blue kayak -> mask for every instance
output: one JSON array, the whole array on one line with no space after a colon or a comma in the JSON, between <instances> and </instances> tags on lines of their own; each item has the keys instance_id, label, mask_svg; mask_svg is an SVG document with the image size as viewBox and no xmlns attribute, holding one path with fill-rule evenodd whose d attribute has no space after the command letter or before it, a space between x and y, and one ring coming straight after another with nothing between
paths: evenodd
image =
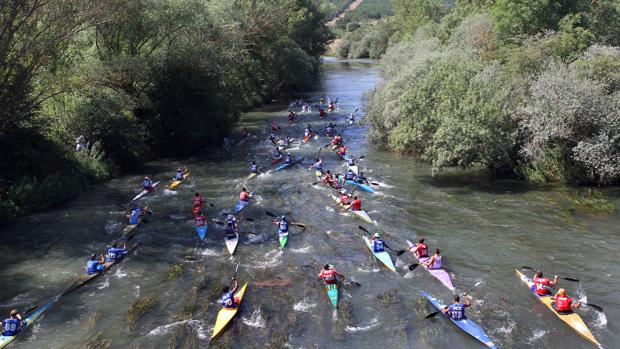
<instances>
[{"instance_id":1,"label":"blue kayak","mask_svg":"<svg viewBox=\"0 0 620 349\"><path fill-rule=\"evenodd\" d=\"M208 229L208 225L206 225L202 227L196 227L196 231L198 236L200 239L200 240L204 241Z\"/></svg>"},{"instance_id":2,"label":"blue kayak","mask_svg":"<svg viewBox=\"0 0 620 349\"><path fill-rule=\"evenodd\" d=\"M243 201L239 200L235 207L234 211L234 215L238 213L247 206L248 206L250 201L254 194L254 192L250 192L249 194L250 200L247 201Z\"/></svg>"},{"instance_id":3,"label":"blue kayak","mask_svg":"<svg viewBox=\"0 0 620 349\"><path fill-rule=\"evenodd\" d=\"M294 165L302 162L305 158L306 157L303 157L290 163L285 163L280 165L273 170L275 173L275 171L279 171L293 166Z\"/></svg>"},{"instance_id":4,"label":"blue kayak","mask_svg":"<svg viewBox=\"0 0 620 349\"><path fill-rule=\"evenodd\" d=\"M460 320L455 320L448 316L446 316L448 319L462 330L473 337L486 346L490 348L496 348L496 347L490 338L486 334L482 328L472 321L467 318ZM421 290L421 294L438 310L442 310L446 306L439 300L435 298L429 294Z\"/></svg>"},{"instance_id":5,"label":"blue kayak","mask_svg":"<svg viewBox=\"0 0 620 349\"><path fill-rule=\"evenodd\" d=\"M362 190L368 192L373 193L376 191L370 186L362 183L358 183L354 181L350 180L345 180L346 184L355 186ZM345 179L344 178L341 174L338 178L341 182Z\"/></svg>"}]
</instances>

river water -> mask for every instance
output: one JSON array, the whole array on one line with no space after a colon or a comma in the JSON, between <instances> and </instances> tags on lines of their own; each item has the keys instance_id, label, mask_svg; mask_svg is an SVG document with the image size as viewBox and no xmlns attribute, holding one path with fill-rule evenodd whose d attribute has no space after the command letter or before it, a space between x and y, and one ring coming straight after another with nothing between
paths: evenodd
<instances>
[{"instance_id":1,"label":"river water","mask_svg":"<svg viewBox=\"0 0 620 349\"><path fill-rule=\"evenodd\" d=\"M326 60L319 89L309 96L315 99L322 94L340 98L339 111L330 115L330 120L339 122L353 154L366 156L359 164L378 186L376 194L362 194L364 208L377 223L371 225L333 207L327 187L313 185L313 172L300 167L245 180L254 159L268 166L271 145L265 141L269 121L277 117L285 133L299 138L303 131L302 122L311 122L315 128L326 123L313 114L306 114L292 127L286 125L286 106L267 106L244 116L239 127L247 127L259 136L226 150L208 152L192 159L159 161L148 165L142 171L95 186L64 206L22 219L3 230L0 248L1 275L0 310L6 313L11 306L26 309L56 295L83 272L87 254L101 251L106 243L118 237L125 221L121 214L124 205L132 197L144 173L167 182L178 165L187 164L192 172L191 180L175 192L159 189L144 200L154 211L133 239L142 243L137 252L107 274L67 296L48 311L34 329L10 344L16 348L206 348L219 306L215 303L223 284L227 283L239 262L239 282L251 282L241 309L231 326L210 345L215 348L477 348L482 347L440 316L426 321L423 316L434 310L419 294L423 290L448 301L452 293L421 268L407 270L414 259L408 252L395 259L398 275L378 266L364 245L358 225L383 232L386 242L395 249L403 249L406 240L424 236L432 249L441 247L445 265L458 289L464 290L479 281L483 283L471 292L475 305L467 310L469 318L479 323L500 348L587 348L591 346L535 300L515 276L514 269L524 265L580 279L581 283L562 282L569 292L605 308L605 316L587 307L579 312L605 348L619 348L620 286L617 263L620 249L618 234L620 215L592 215L573 209L569 195L576 189L494 180L475 175L455 172L432 178L430 168L409 158L374 150L366 142L363 125L345 126L344 115L361 106L362 95L380 82L373 62ZM221 211L233 206L243 185L256 192L256 199L240 216L254 220L241 222L241 243L232 259L223 244L223 230L211 224L205 243L198 240L191 219L192 192L183 188L201 191L214 206L205 213L221 219ZM329 263L362 286L346 285L341 288L340 309L333 310L311 265ZM283 252L279 248L276 231L266 209L307 224L306 230L293 227L289 241ZM150 296L154 305L131 327L127 321L128 310L137 301ZM329 141L323 137L290 150L295 155L310 158ZM345 170L332 152L321 151L326 168ZM606 192L615 205L620 205L620 191L613 187Z\"/></svg>"}]
</instances>

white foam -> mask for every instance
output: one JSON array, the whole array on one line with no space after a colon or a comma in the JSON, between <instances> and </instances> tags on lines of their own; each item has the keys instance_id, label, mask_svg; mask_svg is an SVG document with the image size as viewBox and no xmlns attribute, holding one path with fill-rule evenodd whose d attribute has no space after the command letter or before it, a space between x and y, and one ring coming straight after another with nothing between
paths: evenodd
<instances>
[{"instance_id":1,"label":"white foam","mask_svg":"<svg viewBox=\"0 0 620 349\"><path fill-rule=\"evenodd\" d=\"M378 326L379 326L379 322L377 318L374 318L370 320L369 324L355 327L356 326L347 326L345 329L346 332L354 333L357 332L368 331Z\"/></svg>"},{"instance_id":2,"label":"white foam","mask_svg":"<svg viewBox=\"0 0 620 349\"><path fill-rule=\"evenodd\" d=\"M204 328L202 321L191 319L186 320L175 322L170 324L159 326L149 332L146 336L157 336L166 334L176 327L186 324L197 329L198 337L202 339L206 339L208 335Z\"/></svg>"},{"instance_id":3,"label":"white foam","mask_svg":"<svg viewBox=\"0 0 620 349\"><path fill-rule=\"evenodd\" d=\"M110 283L109 282L109 277L108 279L107 275L104 281L104 282L97 286L97 289L103 289L109 287Z\"/></svg>"},{"instance_id":4,"label":"white foam","mask_svg":"<svg viewBox=\"0 0 620 349\"><path fill-rule=\"evenodd\" d=\"M163 194L164 192L164 196L171 196L179 194L177 192L177 191L172 190L168 189L164 189Z\"/></svg>"},{"instance_id":5,"label":"white foam","mask_svg":"<svg viewBox=\"0 0 620 349\"><path fill-rule=\"evenodd\" d=\"M547 332L547 331L539 329L537 329L533 331L529 339L528 338L528 343L530 343L530 344L538 340L544 336Z\"/></svg>"},{"instance_id":6,"label":"white foam","mask_svg":"<svg viewBox=\"0 0 620 349\"><path fill-rule=\"evenodd\" d=\"M309 303L305 300L307 299L305 297L302 301L295 304L294 303L293 309L296 311L304 312L308 312L311 310L309 309L315 308L317 304L315 303Z\"/></svg>"},{"instance_id":7,"label":"white foam","mask_svg":"<svg viewBox=\"0 0 620 349\"><path fill-rule=\"evenodd\" d=\"M200 249L196 248L195 251L199 254L203 256L219 256L221 253L217 251L210 249L206 248L204 249Z\"/></svg>"},{"instance_id":8,"label":"white foam","mask_svg":"<svg viewBox=\"0 0 620 349\"><path fill-rule=\"evenodd\" d=\"M258 309L254 310L249 318L245 317L242 317L242 321L247 325L251 327L261 328L265 328L266 326L266 319L262 317L262 315L260 307Z\"/></svg>"},{"instance_id":9,"label":"white foam","mask_svg":"<svg viewBox=\"0 0 620 349\"><path fill-rule=\"evenodd\" d=\"M302 248L294 249L288 249L292 252L296 253L300 253L304 254L310 252L312 250L312 246L310 245L307 246Z\"/></svg>"}]
</instances>

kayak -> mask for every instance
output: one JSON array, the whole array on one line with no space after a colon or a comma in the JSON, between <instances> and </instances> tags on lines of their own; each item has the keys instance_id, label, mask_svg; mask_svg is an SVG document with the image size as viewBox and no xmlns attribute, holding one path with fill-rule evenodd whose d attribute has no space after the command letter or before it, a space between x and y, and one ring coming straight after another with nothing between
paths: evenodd
<instances>
[{"instance_id":1,"label":"kayak","mask_svg":"<svg viewBox=\"0 0 620 349\"><path fill-rule=\"evenodd\" d=\"M32 313L28 317L23 320L23 326L19 332L12 336L8 336L0 335L0 348L4 347L10 343L17 337L22 334L26 332L44 312L57 302L60 297L55 297L50 300L45 304L39 307Z\"/></svg>"},{"instance_id":2,"label":"kayak","mask_svg":"<svg viewBox=\"0 0 620 349\"><path fill-rule=\"evenodd\" d=\"M134 201L135 201L145 196L151 192L156 190L157 185L161 182L160 181L156 181L158 182L153 183L151 191L144 189L131 200Z\"/></svg>"},{"instance_id":3,"label":"kayak","mask_svg":"<svg viewBox=\"0 0 620 349\"><path fill-rule=\"evenodd\" d=\"M339 295L339 291L337 283L333 283L335 284L325 284L326 293L332 304L337 310L338 307Z\"/></svg>"},{"instance_id":4,"label":"kayak","mask_svg":"<svg viewBox=\"0 0 620 349\"><path fill-rule=\"evenodd\" d=\"M139 247L140 243L138 243L132 246L128 246L126 254L119 260L112 262L107 262L107 260L104 264L104 269L94 274L84 274L77 279L69 288L62 293L63 296L74 291L76 289L82 286L96 278L104 273L108 270L113 266L124 260L130 254Z\"/></svg>"},{"instance_id":5,"label":"kayak","mask_svg":"<svg viewBox=\"0 0 620 349\"><path fill-rule=\"evenodd\" d=\"M271 165L277 164L278 163L282 160L284 156L280 156L280 157L273 158L271 161Z\"/></svg>"},{"instance_id":6,"label":"kayak","mask_svg":"<svg viewBox=\"0 0 620 349\"><path fill-rule=\"evenodd\" d=\"M553 296L539 296L531 291L534 284L531 278L517 270L515 270L517 277L527 285L533 295L540 301L547 306L552 313L553 313L579 334L592 343L600 347L601 345L590 331L585 323L579 314L572 312L565 314L558 313L552 305L553 301Z\"/></svg>"},{"instance_id":7,"label":"kayak","mask_svg":"<svg viewBox=\"0 0 620 349\"><path fill-rule=\"evenodd\" d=\"M285 246L287 242L289 237L289 233L286 233L282 234L278 233L279 243L282 250Z\"/></svg>"},{"instance_id":8,"label":"kayak","mask_svg":"<svg viewBox=\"0 0 620 349\"><path fill-rule=\"evenodd\" d=\"M190 176L190 172L187 170L185 170L183 174L183 179L181 180L173 179L168 186L169 189L173 190L177 188L184 180Z\"/></svg>"},{"instance_id":9,"label":"kayak","mask_svg":"<svg viewBox=\"0 0 620 349\"><path fill-rule=\"evenodd\" d=\"M125 226L122 232L122 236L126 241L132 238L135 234L135 229L139 226L143 219L146 212L139 218L138 223L134 224L129 224ZM145 211L146 211L150 208L147 206L144 207Z\"/></svg>"},{"instance_id":10,"label":"kayak","mask_svg":"<svg viewBox=\"0 0 620 349\"><path fill-rule=\"evenodd\" d=\"M339 148L339 145L332 144L330 148L332 151L333 151Z\"/></svg>"},{"instance_id":11,"label":"kayak","mask_svg":"<svg viewBox=\"0 0 620 349\"><path fill-rule=\"evenodd\" d=\"M378 259L390 270L394 272L396 272L395 266L394 265L389 254L385 251L380 252L376 252L372 251L371 242L366 236L362 236L367 246L373 255Z\"/></svg>"},{"instance_id":12,"label":"kayak","mask_svg":"<svg viewBox=\"0 0 620 349\"><path fill-rule=\"evenodd\" d=\"M290 163L281 164L272 171L276 172L274 171L279 171L293 166L297 164L302 162L305 158L306 157L301 157L301 158Z\"/></svg>"},{"instance_id":13,"label":"kayak","mask_svg":"<svg viewBox=\"0 0 620 349\"><path fill-rule=\"evenodd\" d=\"M490 348L496 348L495 344L492 341L486 334L482 328L472 321L467 318L459 320L455 320L450 317L446 315L446 317L463 331L470 335L486 346ZM446 305L436 298L425 292L421 290L421 294L438 310L442 310Z\"/></svg>"},{"instance_id":14,"label":"kayak","mask_svg":"<svg viewBox=\"0 0 620 349\"><path fill-rule=\"evenodd\" d=\"M196 231L198 236L200 239L200 240L204 241L205 239L208 228L208 226L206 223L205 226L200 227L196 227Z\"/></svg>"},{"instance_id":15,"label":"kayak","mask_svg":"<svg viewBox=\"0 0 620 349\"><path fill-rule=\"evenodd\" d=\"M308 142L315 134L316 133L312 132L308 135L303 137L304 142Z\"/></svg>"},{"instance_id":16,"label":"kayak","mask_svg":"<svg viewBox=\"0 0 620 349\"><path fill-rule=\"evenodd\" d=\"M370 217L365 211L361 210L357 211L351 210L353 213L363 220L369 223L373 223L372 219ZM347 209L351 206L349 205L344 205L341 203L339 203L339 206L344 207L342 208ZM338 204L339 200L336 196L332 195L332 199L336 202L337 202Z\"/></svg>"},{"instance_id":17,"label":"kayak","mask_svg":"<svg viewBox=\"0 0 620 349\"><path fill-rule=\"evenodd\" d=\"M350 170L357 175L359 174L359 170L357 165L352 165L354 166L347 166L349 170Z\"/></svg>"},{"instance_id":18,"label":"kayak","mask_svg":"<svg viewBox=\"0 0 620 349\"><path fill-rule=\"evenodd\" d=\"M231 255L233 255L235 251L239 241L239 235L236 231L234 236L225 236L225 243L228 250Z\"/></svg>"},{"instance_id":19,"label":"kayak","mask_svg":"<svg viewBox=\"0 0 620 349\"><path fill-rule=\"evenodd\" d=\"M253 178L257 176L257 173L251 173L251 175L250 173L246 179L248 180Z\"/></svg>"},{"instance_id":20,"label":"kayak","mask_svg":"<svg viewBox=\"0 0 620 349\"><path fill-rule=\"evenodd\" d=\"M237 312L240 306L245 292L248 285L246 282L234 295L238 300L239 304L238 304L237 308L228 309L223 307L218 313L212 335L211 342L217 335L221 333L228 323L233 319Z\"/></svg>"},{"instance_id":21,"label":"kayak","mask_svg":"<svg viewBox=\"0 0 620 349\"><path fill-rule=\"evenodd\" d=\"M362 190L368 192L373 193L376 191L370 186L362 183L358 183L352 180L345 180L344 179L344 178L341 174L338 178L342 183L343 179L345 181L346 184L352 185Z\"/></svg>"},{"instance_id":22,"label":"kayak","mask_svg":"<svg viewBox=\"0 0 620 349\"><path fill-rule=\"evenodd\" d=\"M429 257L422 257L418 259L418 263L434 277L437 279L445 286L450 290L453 291L455 288L449 275L444 269L430 269L423 263L429 260ZM411 241L407 240L407 243L410 251L416 246Z\"/></svg>"}]
</instances>

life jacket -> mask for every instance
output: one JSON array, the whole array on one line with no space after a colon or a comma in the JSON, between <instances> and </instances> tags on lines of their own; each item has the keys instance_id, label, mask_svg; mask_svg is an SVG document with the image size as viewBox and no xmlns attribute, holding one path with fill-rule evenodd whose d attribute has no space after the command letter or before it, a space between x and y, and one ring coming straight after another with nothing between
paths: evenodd
<instances>
[{"instance_id":1,"label":"life jacket","mask_svg":"<svg viewBox=\"0 0 620 349\"><path fill-rule=\"evenodd\" d=\"M148 180L144 180L142 183L142 187L145 189L147 188L151 188L152 184L152 181Z\"/></svg>"},{"instance_id":2,"label":"life jacket","mask_svg":"<svg viewBox=\"0 0 620 349\"><path fill-rule=\"evenodd\" d=\"M13 318L8 318L3 321L3 330L2 335L5 336L13 336L19 333L22 322L21 320Z\"/></svg>"},{"instance_id":3,"label":"life jacket","mask_svg":"<svg viewBox=\"0 0 620 349\"><path fill-rule=\"evenodd\" d=\"M274 158L278 158L282 156L282 153L278 150L280 149L276 149L275 151L274 149L273 156Z\"/></svg>"},{"instance_id":4,"label":"life jacket","mask_svg":"<svg viewBox=\"0 0 620 349\"><path fill-rule=\"evenodd\" d=\"M455 320L460 320L464 318L465 318L465 308L464 304L458 303L453 303L448 307L449 309L449 313L451 318Z\"/></svg>"},{"instance_id":5,"label":"life jacket","mask_svg":"<svg viewBox=\"0 0 620 349\"><path fill-rule=\"evenodd\" d=\"M384 244L383 240L377 239L375 239L371 241L371 245L373 252L383 252L384 250Z\"/></svg>"},{"instance_id":6,"label":"life jacket","mask_svg":"<svg viewBox=\"0 0 620 349\"><path fill-rule=\"evenodd\" d=\"M333 177L331 173L326 173L324 178L323 181L324 183L328 183L333 182Z\"/></svg>"},{"instance_id":7,"label":"life jacket","mask_svg":"<svg viewBox=\"0 0 620 349\"><path fill-rule=\"evenodd\" d=\"M554 307L556 311L561 312L566 312L571 311L572 298L565 296L556 295L555 298L555 305Z\"/></svg>"},{"instance_id":8,"label":"life jacket","mask_svg":"<svg viewBox=\"0 0 620 349\"><path fill-rule=\"evenodd\" d=\"M318 162L317 162L312 166L317 169L322 170L322 162L320 161Z\"/></svg>"},{"instance_id":9,"label":"life jacket","mask_svg":"<svg viewBox=\"0 0 620 349\"><path fill-rule=\"evenodd\" d=\"M335 283L336 281L336 271L332 269L328 270L323 269L321 272L321 277L324 281L325 283L330 284Z\"/></svg>"},{"instance_id":10,"label":"life jacket","mask_svg":"<svg viewBox=\"0 0 620 349\"><path fill-rule=\"evenodd\" d=\"M339 156L340 155L342 155L346 154L347 147L345 146L341 147L340 147L338 151Z\"/></svg>"},{"instance_id":11,"label":"life jacket","mask_svg":"<svg viewBox=\"0 0 620 349\"><path fill-rule=\"evenodd\" d=\"M355 174L352 172L347 172L345 176L345 179L348 180L353 180L355 178Z\"/></svg>"},{"instance_id":12,"label":"life jacket","mask_svg":"<svg viewBox=\"0 0 620 349\"><path fill-rule=\"evenodd\" d=\"M422 243L418 243L416 247L416 251L418 255L419 258L426 257L428 257L428 247L427 245Z\"/></svg>"},{"instance_id":13,"label":"life jacket","mask_svg":"<svg viewBox=\"0 0 620 349\"><path fill-rule=\"evenodd\" d=\"M282 220L280 220L279 223L279 227L280 233L287 233L289 229L289 225L288 221Z\"/></svg>"},{"instance_id":14,"label":"life jacket","mask_svg":"<svg viewBox=\"0 0 620 349\"><path fill-rule=\"evenodd\" d=\"M234 228L236 224L236 219L233 218L233 219L226 220L228 221L226 222L228 227L230 228Z\"/></svg>"},{"instance_id":15,"label":"life jacket","mask_svg":"<svg viewBox=\"0 0 620 349\"><path fill-rule=\"evenodd\" d=\"M225 308L231 309L232 308L236 308L236 303L234 297L233 291L229 291L223 295L220 301L220 304Z\"/></svg>"},{"instance_id":16,"label":"life jacket","mask_svg":"<svg viewBox=\"0 0 620 349\"><path fill-rule=\"evenodd\" d=\"M333 128L331 127L327 127L326 129L326 133L331 134L333 132Z\"/></svg>"},{"instance_id":17,"label":"life jacket","mask_svg":"<svg viewBox=\"0 0 620 349\"><path fill-rule=\"evenodd\" d=\"M130 224L133 225L138 224L139 220L142 215L142 209L138 207L137 209L132 210L129 221Z\"/></svg>"},{"instance_id":18,"label":"life jacket","mask_svg":"<svg viewBox=\"0 0 620 349\"><path fill-rule=\"evenodd\" d=\"M350 166L354 166L355 164L355 160L351 157L347 159L347 165Z\"/></svg>"},{"instance_id":19,"label":"life jacket","mask_svg":"<svg viewBox=\"0 0 620 349\"><path fill-rule=\"evenodd\" d=\"M124 249L120 248L109 248L106 252L106 261L109 262L113 262L117 261L121 259L125 251Z\"/></svg>"},{"instance_id":20,"label":"life jacket","mask_svg":"<svg viewBox=\"0 0 620 349\"><path fill-rule=\"evenodd\" d=\"M198 196L195 196L193 201L194 207L201 207L203 202L202 197Z\"/></svg>"},{"instance_id":21,"label":"life jacket","mask_svg":"<svg viewBox=\"0 0 620 349\"><path fill-rule=\"evenodd\" d=\"M344 194L342 195L341 195L339 199L340 199L340 203L343 205L347 205L349 203L350 197L348 195Z\"/></svg>"},{"instance_id":22,"label":"life jacket","mask_svg":"<svg viewBox=\"0 0 620 349\"><path fill-rule=\"evenodd\" d=\"M285 163L291 163L293 161L291 156L286 156L285 161Z\"/></svg>"},{"instance_id":23,"label":"life jacket","mask_svg":"<svg viewBox=\"0 0 620 349\"><path fill-rule=\"evenodd\" d=\"M547 278L536 278L536 276L533 280L534 284L534 290L537 295L547 295L551 292L546 288L544 286L550 285L550 280Z\"/></svg>"},{"instance_id":24,"label":"life jacket","mask_svg":"<svg viewBox=\"0 0 620 349\"><path fill-rule=\"evenodd\" d=\"M176 174L176 180L183 180L184 178L184 173L182 171L178 171Z\"/></svg>"},{"instance_id":25,"label":"life jacket","mask_svg":"<svg viewBox=\"0 0 620 349\"><path fill-rule=\"evenodd\" d=\"M250 197L249 198L249 193L245 191L242 191L240 194L240 201L244 201L245 202L249 201Z\"/></svg>"},{"instance_id":26,"label":"life jacket","mask_svg":"<svg viewBox=\"0 0 620 349\"><path fill-rule=\"evenodd\" d=\"M201 227L206 225L206 217L202 215L195 217L195 226Z\"/></svg>"},{"instance_id":27,"label":"life jacket","mask_svg":"<svg viewBox=\"0 0 620 349\"><path fill-rule=\"evenodd\" d=\"M99 271L97 267L101 264L100 263L98 260L89 260L87 263L86 269L86 273L89 275L98 273Z\"/></svg>"},{"instance_id":28,"label":"life jacket","mask_svg":"<svg viewBox=\"0 0 620 349\"><path fill-rule=\"evenodd\" d=\"M304 134L305 137L309 137L311 134L311 130L307 129L305 129Z\"/></svg>"},{"instance_id":29,"label":"life jacket","mask_svg":"<svg viewBox=\"0 0 620 349\"><path fill-rule=\"evenodd\" d=\"M256 173L258 170L258 165L253 164L251 167L251 172L252 172Z\"/></svg>"},{"instance_id":30,"label":"life jacket","mask_svg":"<svg viewBox=\"0 0 620 349\"><path fill-rule=\"evenodd\" d=\"M352 210L356 211L360 211L361 209L361 200L359 199L352 201Z\"/></svg>"}]
</instances>

